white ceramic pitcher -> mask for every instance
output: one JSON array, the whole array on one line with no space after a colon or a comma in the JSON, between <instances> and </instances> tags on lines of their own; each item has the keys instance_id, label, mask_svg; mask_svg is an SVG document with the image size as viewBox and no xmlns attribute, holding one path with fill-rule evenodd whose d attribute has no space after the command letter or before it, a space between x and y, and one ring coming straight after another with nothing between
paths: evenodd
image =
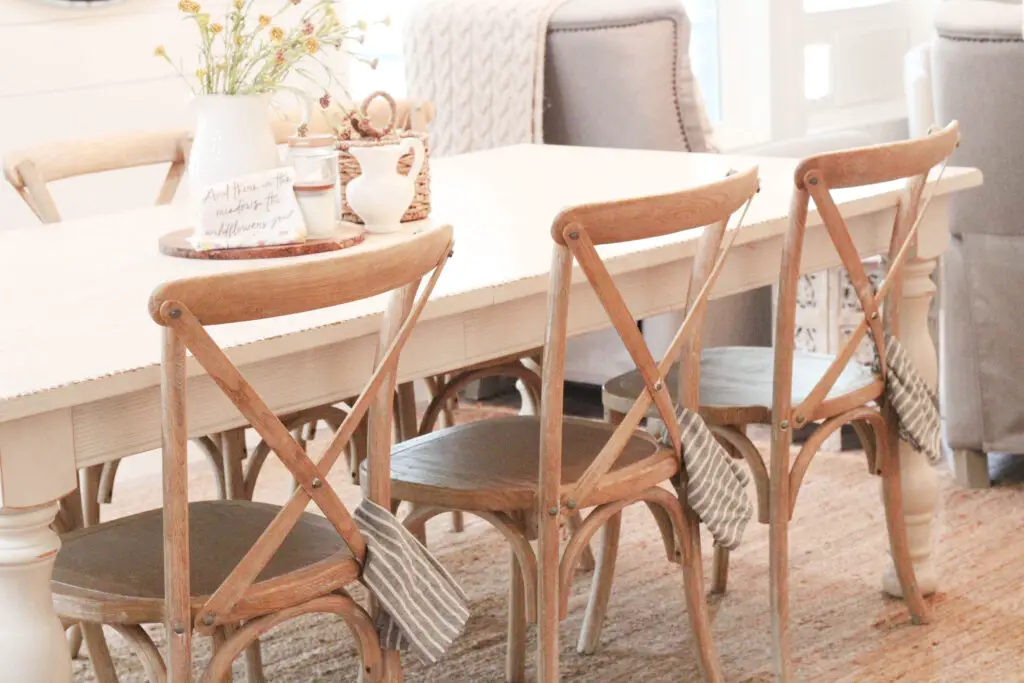
<instances>
[{"instance_id":1,"label":"white ceramic pitcher","mask_svg":"<svg viewBox=\"0 0 1024 683\"><path fill-rule=\"evenodd\" d=\"M352 145L348 151L356 157L361 169L361 174L346 185L346 201L364 223L366 231L373 233L389 233L401 230L401 219L415 198L415 181L419 174L425 157L424 145L417 137L402 138L399 144L366 146ZM398 170L399 159L412 150L415 155L408 175L401 175Z\"/></svg>"}]
</instances>

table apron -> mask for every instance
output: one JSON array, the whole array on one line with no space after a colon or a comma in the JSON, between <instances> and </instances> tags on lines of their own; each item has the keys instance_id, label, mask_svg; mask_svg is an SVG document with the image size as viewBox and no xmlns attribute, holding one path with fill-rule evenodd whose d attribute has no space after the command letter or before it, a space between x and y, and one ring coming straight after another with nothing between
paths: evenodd
<instances>
[{"instance_id":1,"label":"table apron","mask_svg":"<svg viewBox=\"0 0 1024 683\"><path fill-rule=\"evenodd\" d=\"M544 292L485 307L425 321L415 329L401 359L400 381L408 381L539 347L543 344L547 297ZM341 400L359 393L371 370L376 347L375 334L244 365L241 371L274 410L280 414ZM71 439L47 440L52 451L46 461L76 463L79 468L160 447L160 387L154 386L133 393L110 397L54 412L70 423ZM622 274L615 279L636 318L642 319L683 307L691 261L668 263ZM721 297L776 283L784 237L779 235L733 247L712 296ZM245 421L205 374L188 380L189 434L199 436L243 425ZM893 213L892 209L851 218L848 223L860 254L867 256L887 252ZM586 282L573 285L569 321L569 334L578 335L610 327L607 317ZM822 226L808 227L800 270L809 273L841 264ZM937 256L946 246L946 199L938 197L921 229L921 251ZM39 454L23 448L5 448L4 438L11 444L25 442L13 432L29 428L36 417L0 424L0 470L23 466L6 462L30 458L38 464ZM30 498L45 502L51 492L38 490Z\"/></svg>"}]
</instances>

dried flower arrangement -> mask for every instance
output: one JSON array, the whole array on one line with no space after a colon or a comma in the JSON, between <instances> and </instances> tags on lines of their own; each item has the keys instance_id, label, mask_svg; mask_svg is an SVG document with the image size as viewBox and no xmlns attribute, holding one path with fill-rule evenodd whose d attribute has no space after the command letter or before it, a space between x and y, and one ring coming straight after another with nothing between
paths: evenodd
<instances>
[{"instance_id":1,"label":"dried flower arrangement","mask_svg":"<svg viewBox=\"0 0 1024 683\"><path fill-rule=\"evenodd\" d=\"M196 94L250 95L292 90L304 100L306 93L283 82L293 73L313 83L324 92L321 103L324 108L330 103L329 87L339 86L330 67L322 56L323 49L347 50L351 43L362 43L368 24L363 21L348 25L342 23L334 9L340 0L305 0L306 5L294 26L288 30L277 24L285 14L303 4L303 0L285 0L281 8L272 15L261 14L254 19L250 16L255 0L233 0L222 23L215 22L196 0L180 0L178 7L186 19L195 23L200 35L199 63L192 78L180 62L176 64L163 46L156 47L155 55L167 61L185 79ZM324 78L318 79L307 65L319 66ZM389 18L378 23L389 25Z\"/></svg>"}]
</instances>

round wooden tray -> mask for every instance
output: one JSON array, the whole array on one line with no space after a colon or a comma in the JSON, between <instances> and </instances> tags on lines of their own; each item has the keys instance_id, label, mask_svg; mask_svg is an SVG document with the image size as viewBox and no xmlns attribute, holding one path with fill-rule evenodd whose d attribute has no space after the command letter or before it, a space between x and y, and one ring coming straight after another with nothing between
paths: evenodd
<instances>
[{"instance_id":1,"label":"round wooden tray","mask_svg":"<svg viewBox=\"0 0 1024 683\"><path fill-rule=\"evenodd\" d=\"M190 228L165 234L159 240L160 252L166 255L183 258L214 260L264 259L288 257L320 253L348 248L361 243L365 237L365 231L355 225L347 223L340 223L336 230L335 237L328 239L310 239L305 242L255 247L203 250L195 250L187 240L194 231Z\"/></svg>"}]
</instances>

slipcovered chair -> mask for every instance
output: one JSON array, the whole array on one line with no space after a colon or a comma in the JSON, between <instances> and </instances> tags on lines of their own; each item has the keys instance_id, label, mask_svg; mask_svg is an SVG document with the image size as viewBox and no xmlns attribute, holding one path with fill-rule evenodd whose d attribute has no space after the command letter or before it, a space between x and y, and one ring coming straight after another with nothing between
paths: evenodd
<instances>
[{"instance_id":1,"label":"slipcovered chair","mask_svg":"<svg viewBox=\"0 0 1024 683\"><path fill-rule=\"evenodd\" d=\"M1019 299L1024 284L1024 196L1020 189L1024 174L1019 158L1024 138L1020 133L1019 117L1024 108L1024 81L1019 77L1024 57L1021 1L948 0L938 7L935 23L937 33L931 46L931 83L935 120L960 120L964 139L950 163L981 168L986 183L978 190L951 198L950 246L942 261L941 280L942 303L940 393L947 445L952 449L958 482L973 487L989 487L988 453L1024 453L1024 366L1020 358L1020 337L1024 322L1024 308ZM927 103L918 103L916 109L927 109Z\"/></svg>"}]
</instances>

